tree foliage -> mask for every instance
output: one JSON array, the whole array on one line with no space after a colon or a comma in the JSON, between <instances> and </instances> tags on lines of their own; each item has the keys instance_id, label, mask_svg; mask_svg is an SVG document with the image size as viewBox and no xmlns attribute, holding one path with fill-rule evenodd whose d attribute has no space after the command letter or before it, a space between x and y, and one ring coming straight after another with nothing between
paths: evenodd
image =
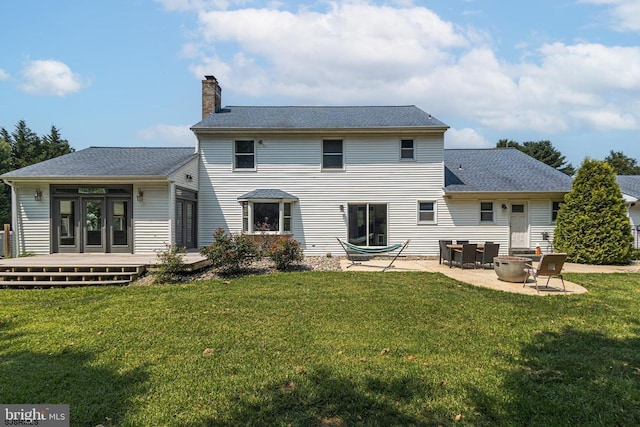
<instances>
[{"instance_id":1,"label":"tree foliage","mask_svg":"<svg viewBox=\"0 0 640 427\"><path fill-rule=\"evenodd\" d=\"M496 145L497 148L502 148L513 147L542 162L568 175L572 175L575 173L575 169L571 163L567 163L565 157L558 150L554 148L550 141L546 140L534 142L535 141L528 141L521 144L517 141L502 139Z\"/></svg>"},{"instance_id":2,"label":"tree foliage","mask_svg":"<svg viewBox=\"0 0 640 427\"><path fill-rule=\"evenodd\" d=\"M0 128L0 174L2 174L69 153L75 151L66 140L62 138L58 129L52 125L49 135L39 136L29 128L24 120L20 120L16 125L14 131L10 133L4 128ZM0 183L0 224L10 223L11 218L10 197L10 188L6 183Z\"/></svg>"},{"instance_id":3,"label":"tree foliage","mask_svg":"<svg viewBox=\"0 0 640 427\"><path fill-rule=\"evenodd\" d=\"M606 162L612 167L617 175L640 175L640 166L637 165L637 160L629 157L625 155L622 151L617 151L611 150L608 156L603 160Z\"/></svg>"},{"instance_id":4,"label":"tree foliage","mask_svg":"<svg viewBox=\"0 0 640 427\"><path fill-rule=\"evenodd\" d=\"M633 249L633 239L630 223L620 188L615 180L616 175L613 169L608 163L586 158L574 178L572 190L566 195L557 217L553 246L557 252L567 252L569 261L588 264L627 264L631 260Z\"/></svg>"}]
</instances>

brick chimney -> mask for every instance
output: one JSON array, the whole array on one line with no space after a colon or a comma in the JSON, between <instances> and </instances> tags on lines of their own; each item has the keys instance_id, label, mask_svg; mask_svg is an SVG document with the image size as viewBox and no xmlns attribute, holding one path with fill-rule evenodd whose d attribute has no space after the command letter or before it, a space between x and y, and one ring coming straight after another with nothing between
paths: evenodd
<instances>
[{"instance_id":1,"label":"brick chimney","mask_svg":"<svg viewBox=\"0 0 640 427\"><path fill-rule=\"evenodd\" d=\"M202 79L202 119L204 119L212 113L221 111L221 89L216 78L212 75L207 75L203 81Z\"/></svg>"}]
</instances>

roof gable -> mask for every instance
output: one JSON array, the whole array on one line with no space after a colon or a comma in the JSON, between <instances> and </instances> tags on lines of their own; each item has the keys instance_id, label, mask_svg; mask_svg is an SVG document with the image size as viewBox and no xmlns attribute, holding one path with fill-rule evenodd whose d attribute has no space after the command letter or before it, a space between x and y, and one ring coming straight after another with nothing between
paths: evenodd
<instances>
[{"instance_id":1,"label":"roof gable","mask_svg":"<svg viewBox=\"0 0 640 427\"><path fill-rule=\"evenodd\" d=\"M414 105L408 106L229 106L211 114L191 128L195 131L209 129L371 129L424 127L425 128L444 128L449 127Z\"/></svg>"},{"instance_id":2,"label":"roof gable","mask_svg":"<svg viewBox=\"0 0 640 427\"><path fill-rule=\"evenodd\" d=\"M154 176L167 176L172 172L197 156L193 148L156 147L91 147L9 172L0 177L7 179L26 178L85 177Z\"/></svg>"},{"instance_id":3,"label":"roof gable","mask_svg":"<svg viewBox=\"0 0 640 427\"><path fill-rule=\"evenodd\" d=\"M490 192L569 192L572 187L572 178L550 166L543 163L514 148L497 148L493 149L448 149L444 150L445 176L445 193Z\"/></svg>"}]
</instances>

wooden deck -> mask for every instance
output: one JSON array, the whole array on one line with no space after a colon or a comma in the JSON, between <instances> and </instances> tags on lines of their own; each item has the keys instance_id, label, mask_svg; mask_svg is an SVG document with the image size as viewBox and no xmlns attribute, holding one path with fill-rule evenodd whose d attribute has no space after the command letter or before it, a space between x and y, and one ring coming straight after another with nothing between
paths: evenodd
<instances>
[{"instance_id":1,"label":"wooden deck","mask_svg":"<svg viewBox=\"0 0 640 427\"><path fill-rule=\"evenodd\" d=\"M0 259L0 287L47 287L70 286L113 285L126 285L135 280L147 271L153 271L154 267L158 262L155 254L134 255L130 254L51 254L31 257ZM186 272L196 271L209 265L209 261L196 252L184 254L185 270Z\"/></svg>"}]
</instances>

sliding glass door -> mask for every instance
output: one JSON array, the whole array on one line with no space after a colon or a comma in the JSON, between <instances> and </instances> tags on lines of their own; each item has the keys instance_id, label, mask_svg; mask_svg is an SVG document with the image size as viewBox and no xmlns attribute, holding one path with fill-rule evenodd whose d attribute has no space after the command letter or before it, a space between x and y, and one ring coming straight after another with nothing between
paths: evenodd
<instances>
[{"instance_id":1,"label":"sliding glass door","mask_svg":"<svg viewBox=\"0 0 640 427\"><path fill-rule=\"evenodd\" d=\"M365 203L361 204L348 204L348 241L353 244L361 246L387 246L387 204L380 204Z\"/></svg>"}]
</instances>

